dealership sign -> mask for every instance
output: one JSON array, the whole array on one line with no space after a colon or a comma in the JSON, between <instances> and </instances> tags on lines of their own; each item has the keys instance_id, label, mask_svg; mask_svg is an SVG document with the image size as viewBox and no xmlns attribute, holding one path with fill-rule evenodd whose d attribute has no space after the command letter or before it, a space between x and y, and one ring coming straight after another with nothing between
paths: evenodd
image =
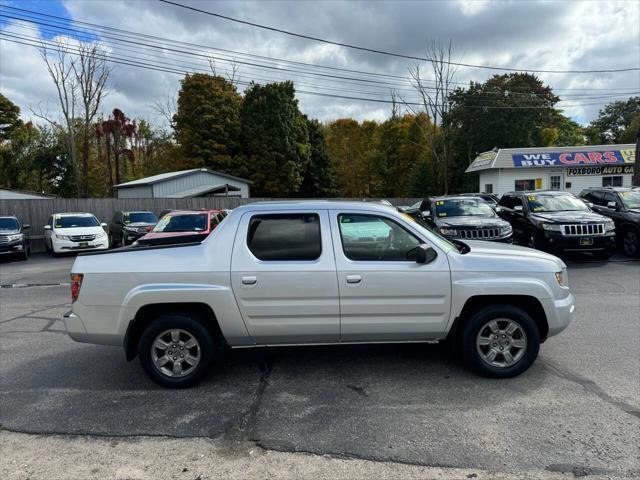
<instances>
[{"instance_id":1,"label":"dealership sign","mask_svg":"<svg viewBox=\"0 0 640 480\"><path fill-rule=\"evenodd\" d=\"M611 175L634 174L634 165L630 165L625 165L588 166L574 167L567 168L567 176L577 176L600 175Z\"/></svg>"},{"instance_id":2,"label":"dealership sign","mask_svg":"<svg viewBox=\"0 0 640 480\"><path fill-rule=\"evenodd\" d=\"M586 166L603 166L632 164L634 161L635 149L627 149L623 150L592 151L564 152L533 153L525 154L512 154L512 159L515 167L558 167L567 166L571 167Z\"/></svg>"}]
</instances>

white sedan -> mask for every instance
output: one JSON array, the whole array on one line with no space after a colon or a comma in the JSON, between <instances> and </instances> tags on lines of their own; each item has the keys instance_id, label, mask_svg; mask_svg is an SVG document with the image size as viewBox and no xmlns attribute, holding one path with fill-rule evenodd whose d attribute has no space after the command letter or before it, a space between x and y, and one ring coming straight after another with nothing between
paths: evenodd
<instances>
[{"instance_id":1,"label":"white sedan","mask_svg":"<svg viewBox=\"0 0 640 480\"><path fill-rule=\"evenodd\" d=\"M48 224L44 226L45 234L45 246L48 251L55 254L76 251L109 249L109 244L108 237L105 231L106 223L101 224L93 214L87 213L58 213L51 216Z\"/></svg>"}]
</instances>

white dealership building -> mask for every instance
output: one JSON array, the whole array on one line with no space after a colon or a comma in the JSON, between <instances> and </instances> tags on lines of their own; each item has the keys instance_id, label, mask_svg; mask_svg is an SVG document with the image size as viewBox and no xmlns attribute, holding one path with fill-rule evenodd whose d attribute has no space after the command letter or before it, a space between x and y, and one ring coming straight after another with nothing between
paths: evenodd
<instances>
[{"instance_id":1,"label":"white dealership building","mask_svg":"<svg viewBox=\"0 0 640 480\"><path fill-rule=\"evenodd\" d=\"M616 145L605 145L562 147L520 148L497 149L479 154L466 170L467 173L477 173L479 177L479 192L493 193L499 196L509 191L548 190L568 191L578 195L582 189L589 187L616 186L631 186L635 155L635 144L618 144Z\"/></svg>"}]
</instances>

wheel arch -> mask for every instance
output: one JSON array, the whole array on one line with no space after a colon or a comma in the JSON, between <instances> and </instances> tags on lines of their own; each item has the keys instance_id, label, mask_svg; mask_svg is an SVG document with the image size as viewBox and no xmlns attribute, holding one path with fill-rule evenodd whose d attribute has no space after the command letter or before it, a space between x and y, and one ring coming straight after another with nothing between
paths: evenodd
<instances>
[{"instance_id":1,"label":"wheel arch","mask_svg":"<svg viewBox=\"0 0 640 480\"><path fill-rule=\"evenodd\" d=\"M130 361L135 358L138 352L138 344L141 336L145 329L156 319L160 316L166 314L175 313L188 314L193 316L200 321L214 338L223 345L226 345L226 340L223 334L214 311L208 303L198 302L183 302L179 303L152 303L141 306L137 311L133 319L129 322L124 339L124 348L127 361Z\"/></svg>"},{"instance_id":2,"label":"wheel arch","mask_svg":"<svg viewBox=\"0 0 640 480\"><path fill-rule=\"evenodd\" d=\"M544 342L548 336L549 328L548 320L543 305L536 297L528 295L476 295L468 298L459 314L455 319L446 339L456 339L463 329L467 320L476 312L485 307L495 305L506 305L519 308L531 316L538 327L540 334L540 341Z\"/></svg>"}]
</instances>

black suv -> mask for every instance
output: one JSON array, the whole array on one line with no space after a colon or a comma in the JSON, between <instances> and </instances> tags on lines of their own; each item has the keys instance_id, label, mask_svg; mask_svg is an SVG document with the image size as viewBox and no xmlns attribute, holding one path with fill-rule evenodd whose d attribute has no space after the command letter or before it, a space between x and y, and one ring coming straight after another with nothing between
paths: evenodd
<instances>
[{"instance_id":1,"label":"black suv","mask_svg":"<svg viewBox=\"0 0 640 480\"><path fill-rule=\"evenodd\" d=\"M593 209L597 212L612 219L615 223L618 242L628 256L640 256L640 189L617 187L602 187L598 188L589 188L582 191L579 196L591 204Z\"/></svg>"},{"instance_id":2,"label":"black suv","mask_svg":"<svg viewBox=\"0 0 640 480\"><path fill-rule=\"evenodd\" d=\"M501 198L499 204L499 215L510 223L513 228L514 241L532 248L555 251L578 251L591 252L596 258L607 259L615 248L615 225L610 219L592 211L585 203L569 192L545 191L534 192L515 192L505 193Z\"/></svg>"},{"instance_id":3,"label":"black suv","mask_svg":"<svg viewBox=\"0 0 640 480\"><path fill-rule=\"evenodd\" d=\"M30 226L27 224L23 224L14 216L0 216L0 256L10 255L14 255L22 260L26 260L29 256L31 252L31 248L29 232Z\"/></svg>"},{"instance_id":4,"label":"black suv","mask_svg":"<svg viewBox=\"0 0 640 480\"><path fill-rule=\"evenodd\" d=\"M116 211L109 227L109 243L111 247L129 245L152 230L158 221L158 219L154 213L147 211Z\"/></svg>"},{"instance_id":5,"label":"black suv","mask_svg":"<svg viewBox=\"0 0 640 480\"><path fill-rule=\"evenodd\" d=\"M479 197L455 196L441 196L428 198L414 205L404 212L419 219L445 237L466 240L485 240L512 243L512 229L508 222L501 219L489 204Z\"/></svg>"}]
</instances>

